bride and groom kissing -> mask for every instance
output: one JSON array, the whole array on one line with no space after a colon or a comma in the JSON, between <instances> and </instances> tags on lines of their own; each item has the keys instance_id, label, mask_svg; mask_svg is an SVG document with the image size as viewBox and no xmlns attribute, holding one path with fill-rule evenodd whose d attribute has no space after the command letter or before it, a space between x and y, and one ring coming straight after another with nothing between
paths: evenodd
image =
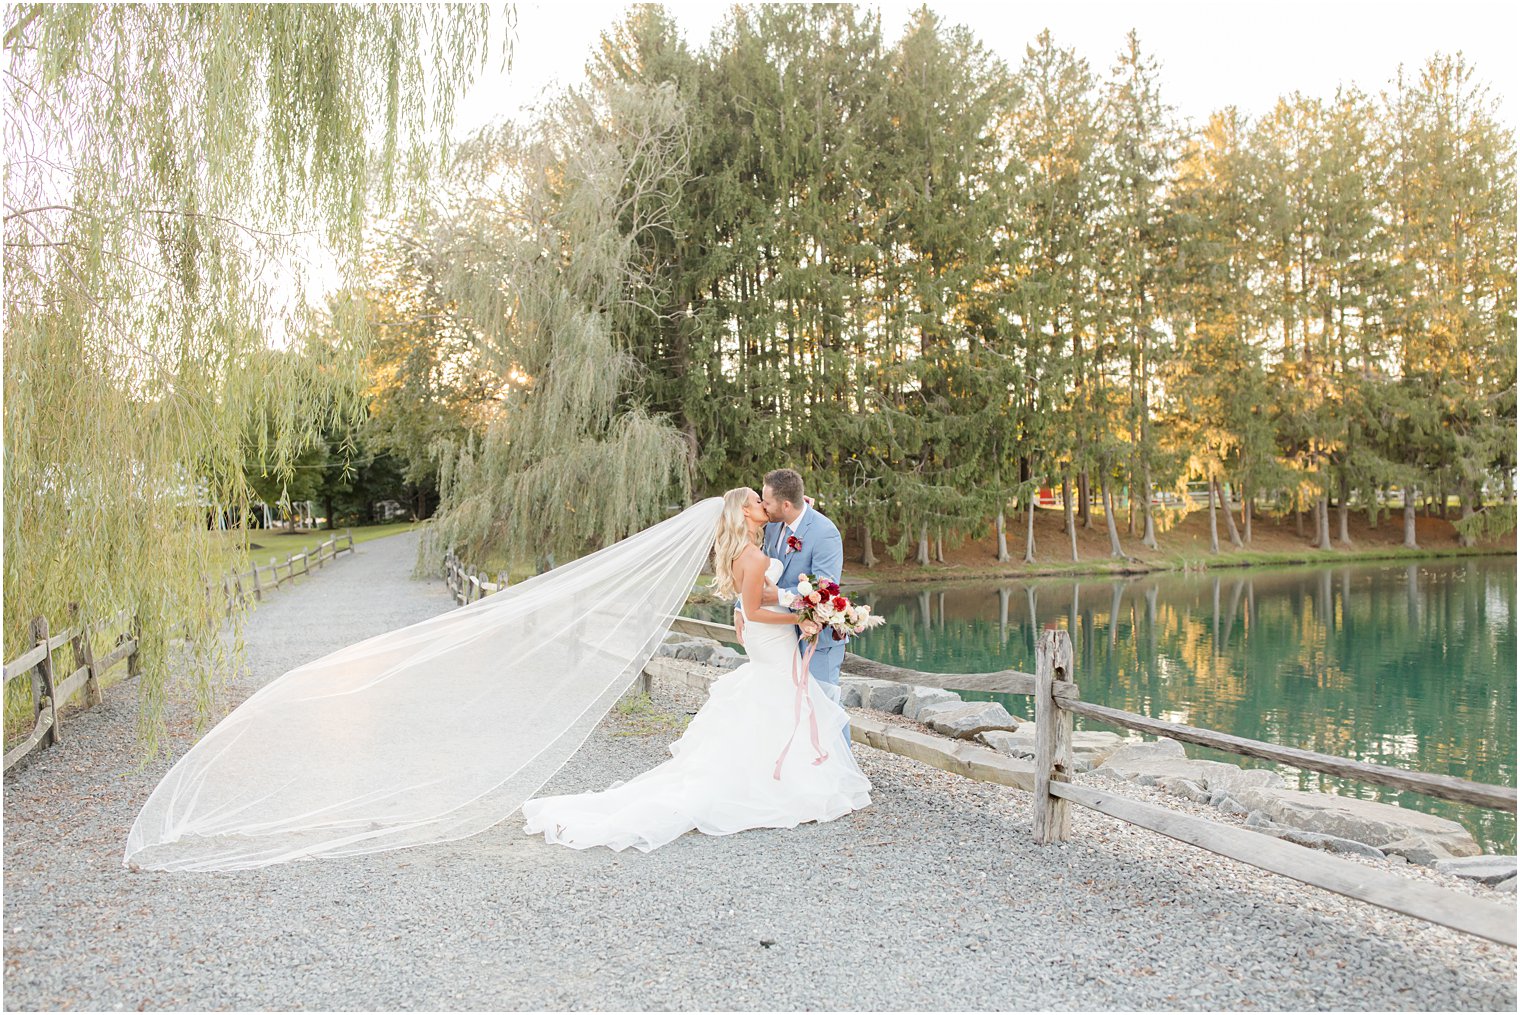
<instances>
[{"instance_id":1,"label":"bride and groom kissing","mask_svg":"<svg viewBox=\"0 0 1520 1015\"><path fill-rule=\"evenodd\" d=\"M740 487L726 493L714 545L714 589L721 598L735 598L735 629L749 660L711 685L708 699L670 749L673 759L602 792L538 798L524 803L525 833L542 833L546 841L581 848L601 845L650 851L693 829L714 836L763 827L789 828L808 821L828 821L868 805L870 784L851 754L848 716L840 706L839 674L846 643L807 623L799 627L789 608L802 576L841 578L844 548L838 528L805 497L802 478L794 469L777 469L767 474L760 492Z\"/></svg>"}]
</instances>

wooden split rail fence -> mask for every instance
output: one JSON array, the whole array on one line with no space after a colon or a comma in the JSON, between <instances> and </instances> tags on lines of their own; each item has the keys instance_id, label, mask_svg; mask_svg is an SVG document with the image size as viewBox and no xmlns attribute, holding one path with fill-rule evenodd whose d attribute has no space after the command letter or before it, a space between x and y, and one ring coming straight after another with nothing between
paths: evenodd
<instances>
[{"instance_id":1,"label":"wooden split rail fence","mask_svg":"<svg viewBox=\"0 0 1520 1015\"><path fill-rule=\"evenodd\" d=\"M453 550L448 550L444 558L444 573L447 586L457 602L463 605L476 601L490 594L507 587L509 580L507 572L499 572L495 581L482 578L479 573L473 572L463 564Z\"/></svg>"},{"instance_id":2,"label":"wooden split rail fence","mask_svg":"<svg viewBox=\"0 0 1520 1015\"><path fill-rule=\"evenodd\" d=\"M51 635L47 618L39 615L30 621L32 647L3 666L3 685L8 689L12 681L30 676L34 722L31 733L4 751L4 770L8 771L32 752L59 742L59 711L81 688L86 692L82 707L90 708L102 701L101 678L125 661L129 678L139 675L139 628L137 618L123 611L87 627L72 627ZM351 530L320 543L315 552L295 554L280 563L272 556L269 565L253 567L250 571L230 574L222 580L229 606L250 596L261 602L263 594L300 575L310 574L313 565L320 568L343 552L355 552ZM126 630L120 633L112 650L98 660L94 655L94 641L100 632L113 630L126 622ZM56 679L54 653L66 643L72 645L74 669L66 677ZM71 619L79 616L78 604L70 604Z\"/></svg>"},{"instance_id":3,"label":"wooden split rail fence","mask_svg":"<svg viewBox=\"0 0 1520 1015\"><path fill-rule=\"evenodd\" d=\"M58 633L51 633L45 616L34 617L29 625L33 646L3 667L3 684L7 690L13 680L30 677L34 724L30 734L4 752L4 769L8 770L31 752L60 741L58 709L82 688L85 692L85 708L101 702L101 678L118 665L125 663L130 677L139 674L139 645L137 619L125 610L88 626L71 626ZM66 644L71 645L74 669L60 679L56 674L53 653ZM101 634L124 626L112 649L98 659L94 654L95 640ZM70 604L71 617L78 618L78 604Z\"/></svg>"},{"instance_id":4,"label":"wooden split rail fence","mask_svg":"<svg viewBox=\"0 0 1520 1015\"><path fill-rule=\"evenodd\" d=\"M1072 717L1080 715L1100 723L1327 774L1495 810L1516 813L1517 789L1368 763L1164 721L1081 700L1073 672L1071 640L1066 630L1041 631L1034 674L1011 670L969 674L926 673L881 663L848 653L842 669L847 673L919 686L1033 696L1036 727L1035 757L1032 766L968 741L955 741L854 715L851 720L853 739L972 778L1015 786L1033 793L1032 832L1037 843L1065 842L1070 835L1069 804L1077 804L1201 848L1339 894L1515 947L1517 914L1515 905L1475 898L1252 830L1196 817L1073 781ZM738 644L733 626L679 617L672 624L672 631ZM656 669L668 666L669 660L655 659Z\"/></svg>"},{"instance_id":5,"label":"wooden split rail fence","mask_svg":"<svg viewBox=\"0 0 1520 1015\"><path fill-rule=\"evenodd\" d=\"M297 575L309 575L314 564L319 569L343 552L355 552L352 532L346 529L343 534L332 537L318 545L315 551L293 554L282 562L271 556L269 565L255 566L250 570L229 575L224 579L224 590L230 602L238 602L250 596L261 602L264 592L279 588L284 582L293 580Z\"/></svg>"}]
</instances>

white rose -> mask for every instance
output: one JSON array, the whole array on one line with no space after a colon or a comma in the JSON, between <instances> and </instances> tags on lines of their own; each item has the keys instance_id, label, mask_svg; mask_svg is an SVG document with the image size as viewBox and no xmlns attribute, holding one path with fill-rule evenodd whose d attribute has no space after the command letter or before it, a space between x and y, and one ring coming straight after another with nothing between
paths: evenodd
<instances>
[{"instance_id":1,"label":"white rose","mask_svg":"<svg viewBox=\"0 0 1520 1015\"><path fill-rule=\"evenodd\" d=\"M812 584L805 580L799 582L797 589L799 594L805 596L811 594L814 590Z\"/></svg>"}]
</instances>

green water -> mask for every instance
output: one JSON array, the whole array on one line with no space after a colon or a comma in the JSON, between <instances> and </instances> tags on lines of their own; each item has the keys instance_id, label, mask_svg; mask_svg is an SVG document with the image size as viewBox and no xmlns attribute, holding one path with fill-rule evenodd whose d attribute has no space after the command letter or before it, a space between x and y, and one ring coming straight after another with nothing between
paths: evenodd
<instances>
[{"instance_id":1,"label":"green water","mask_svg":"<svg viewBox=\"0 0 1520 1015\"><path fill-rule=\"evenodd\" d=\"M1181 723L1391 766L1511 786L1516 783L1516 565L1514 557L1485 557L1423 563L1241 570L1123 579L1069 579L954 586L861 586L857 596L888 618L888 624L853 642L852 649L868 657L921 670L949 673L1015 668L1033 672L1036 632L1050 625L1065 627L1073 636L1075 677L1083 699ZM1487 852L1515 853L1515 816L1281 767L1300 787L1392 802L1455 819L1471 830ZM966 697L999 699L1015 714L1030 715L1028 697L967 693ZM1249 765L1265 764L1188 745L1188 755ZM1110 728L1078 718L1078 727Z\"/></svg>"}]
</instances>

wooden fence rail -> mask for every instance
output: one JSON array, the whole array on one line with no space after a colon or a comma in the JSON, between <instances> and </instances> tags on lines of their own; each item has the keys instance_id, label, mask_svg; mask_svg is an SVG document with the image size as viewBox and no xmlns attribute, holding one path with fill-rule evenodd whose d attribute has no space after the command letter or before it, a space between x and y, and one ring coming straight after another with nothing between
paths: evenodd
<instances>
[{"instance_id":1,"label":"wooden fence rail","mask_svg":"<svg viewBox=\"0 0 1520 1015\"><path fill-rule=\"evenodd\" d=\"M223 581L223 587L229 603L238 602L250 596L261 602L264 593L278 588L298 575L310 575L313 566L319 569L342 553L356 551L351 530L345 530L342 534L334 536L319 544L315 551L292 554L284 562L271 555L268 565L256 565L247 571L229 574Z\"/></svg>"},{"instance_id":2,"label":"wooden fence rail","mask_svg":"<svg viewBox=\"0 0 1520 1015\"><path fill-rule=\"evenodd\" d=\"M447 587L458 603L465 605L508 587L509 579L507 572L503 571L498 573L495 581L488 580L465 566L451 548L444 555L444 575Z\"/></svg>"},{"instance_id":3,"label":"wooden fence rail","mask_svg":"<svg viewBox=\"0 0 1520 1015\"><path fill-rule=\"evenodd\" d=\"M70 604L70 615L76 624L56 634L50 633L46 616L33 617L29 625L33 647L3 666L3 682L6 690L15 679L30 678L34 725L28 735L4 752L4 770L8 770L35 750L60 741L59 710L81 687L86 691L85 708L100 702L100 679L116 666L126 663L129 675L137 675L139 667L137 621L134 616L117 636L115 647L99 659L94 656L94 638L100 634L122 626L127 617L125 610L86 626L77 625L78 604ZM66 644L72 645L74 669L61 679L56 676L53 653Z\"/></svg>"},{"instance_id":4,"label":"wooden fence rail","mask_svg":"<svg viewBox=\"0 0 1520 1015\"><path fill-rule=\"evenodd\" d=\"M1041 844L1068 840L1070 804L1077 804L1210 851L1339 894L1516 947L1516 906L1478 899L1248 829L1196 817L1073 782L1072 721L1077 714L1105 724L1168 737L1228 752L1496 810L1516 812L1516 789L1404 770L1247 739L1211 730L1160 721L1134 713L1082 701L1073 677L1071 640L1066 630L1043 630L1036 646L1036 674L1010 670L976 674L925 673L846 654L844 672L910 685L1028 695L1034 697L1036 734L1033 769L1023 769L995 752L957 740L943 745L911 730L899 730L869 721L851 721L854 739L915 758L967 777L1025 788L1033 792L1032 836ZM681 617L672 621L671 631L738 644L733 626Z\"/></svg>"},{"instance_id":5,"label":"wooden fence rail","mask_svg":"<svg viewBox=\"0 0 1520 1015\"><path fill-rule=\"evenodd\" d=\"M50 634L48 620L40 615L29 622L32 647L3 665L4 686L24 677L31 677L34 724L29 734L4 752L5 771L33 752L59 741L58 710L82 689L86 692L82 707L90 708L102 701L101 678L124 661L130 678L139 675L138 622L135 616L110 651L96 659L93 635L121 626L129 618L126 609L86 627L78 625L79 605L73 602L69 608L71 626L59 634ZM320 543L314 553L293 554L282 563L272 556L268 565L255 565L250 571L229 573L223 580L223 589L229 606L250 595L261 601L262 595L299 575L310 574L312 564L320 568L343 552L355 552L352 532L347 530ZM74 669L60 678L56 675L53 653L67 643L72 647Z\"/></svg>"}]
</instances>

